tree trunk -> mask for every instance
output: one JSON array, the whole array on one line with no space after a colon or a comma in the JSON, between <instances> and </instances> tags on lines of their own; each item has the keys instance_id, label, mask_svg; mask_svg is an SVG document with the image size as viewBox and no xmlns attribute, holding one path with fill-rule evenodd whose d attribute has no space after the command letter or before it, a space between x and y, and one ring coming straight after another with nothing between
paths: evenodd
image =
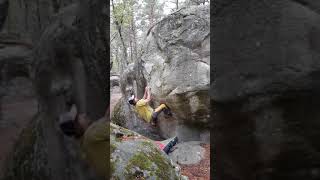
<instances>
[{"instance_id":1,"label":"tree trunk","mask_svg":"<svg viewBox=\"0 0 320 180\"><path fill-rule=\"evenodd\" d=\"M122 45L123 49L122 47L123 53L123 58L121 64L120 62L121 66L120 71L123 72L123 71L128 64L128 59L127 48L124 41L122 32L121 28L122 29L121 25L118 19L116 18L114 18L114 21L116 25L116 28L119 34ZM115 5L114 7L114 2L115 1L111 0L113 13L115 14L114 11Z\"/></svg>"},{"instance_id":2,"label":"tree trunk","mask_svg":"<svg viewBox=\"0 0 320 180\"><path fill-rule=\"evenodd\" d=\"M156 1L157 0L152 0L150 9L149 20L149 24L150 22L149 27L149 28L153 26L155 18L154 20L154 9Z\"/></svg>"},{"instance_id":3,"label":"tree trunk","mask_svg":"<svg viewBox=\"0 0 320 180\"><path fill-rule=\"evenodd\" d=\"M134 18L134 13L132 13L131 26L132 24L131 29L133 35L134 49L133 47L134 55L134 61L136 61L138 57L137 48L138 48L137 45L136 29Z\"/></svg>"}]
</instances>

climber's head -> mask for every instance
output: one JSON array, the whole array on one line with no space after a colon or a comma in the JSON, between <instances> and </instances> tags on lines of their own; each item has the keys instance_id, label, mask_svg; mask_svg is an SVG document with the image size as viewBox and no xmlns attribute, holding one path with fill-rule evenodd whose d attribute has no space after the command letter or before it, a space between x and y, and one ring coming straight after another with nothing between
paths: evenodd
<instances>
[{"instance_id":1,"label":"climber's head","mask_svg":"<svg viewBox=\"0 0 320 180\"><path fill-rule=\"evenodd\" d=\"M134 95L131 95L128 99L128 103L132 105L135 105L138 100L137 97L136 99Z\"/></svg>"},{"instance_id":2,"label":"climber's head","mask_svg":"<svg viewBox=\"0 0 320 180\"><path fill-rule=\"evenodd\" d=\"M73 137L77 139L81 137L84 133L86 129L83 125L83 123L80 119L78 114L77 116L77 110L75 106L76 105L73 105L70 111L62 114L59 117L59 125L62 131L66 136Z\"/></svg>"}]
</instances>

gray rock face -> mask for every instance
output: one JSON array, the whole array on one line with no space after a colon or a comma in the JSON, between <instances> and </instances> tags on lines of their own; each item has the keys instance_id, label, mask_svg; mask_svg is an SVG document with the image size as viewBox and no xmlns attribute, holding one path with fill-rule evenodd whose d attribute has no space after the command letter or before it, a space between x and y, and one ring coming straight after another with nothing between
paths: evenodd
<instances>
[{"instance_id":1,"label":"gray rock face","mask_svg":"<svg viewBox=\"0 0 320 180\"><path fill-rule=\"evenodd\" d=\"M120 77L118 76L111 76L110 79L110 87L117 86L121 85L120 84Z\"/></svg>"},{"instance_id":2,"label":"gray rock face","mask_svg":"<svg viewBox=\"0 0 320 180\"><path fill-rule=\"evenodd\" d=\"M50 23L53 19L54 14L55 14L62 8L67 6L71 4L75 0L57 1L38 1L34 0L24 1L14 0L10 0L8 4L9 4L7 11L8 12L5 23L3 29L4 32L11 33L15 34L28 39L31 41L35 42L39 40L39 34L41 34Z\"/></svg>"},{"instance_id":3,"label":"gray rock face","mask_svg":"<svg viewBox=\"0 0 320 180\"><path fill-rule=\"evenodd\" d=\"M315 9L319 10L318 3L311 1L291 1L283 0L277 1L270 0L266 1L217 1L216 14L213 26L215 37L213 43L215 50L215 58L213 63L212 103L215 111L214 124L216 155L216 179L235 179L239 180L264 179L319 179L319 168L315 165L320 159L319 153L320 145L318 140L320 124L318 120L319 114L317 108L319 104L319 89L320 25L320 15Z\"/></svg>"},{"instance_id":4,"label":"gray rock face","mask_svg":"<svg viewBox=\"0 0 320 180\"><path fill-rule=\"evenodd\" d=\"M162 134L157 129L153 127L149 124L142 120L138 118L136 114L132 111L132 107L128 104L126 99L122 98L121 98L114 108L113 112L111 114L111 122L112 122L123 127L125 127L134 131L153 140L160 140L164 139L158 134Z\"/></svg>"},{"instance_id":5,"label":"gray rock face","mask_svg":"<svg viewBox=\"0 0 320 180\"><path fill-rule=\"evenodd\" d=\"M72 102L80 93L81 99L87 99L85 109L90 119L94 120L103 116L106 110L108 96L105 90L110 88L107 82L108 77L105 73L109 63L105 62L107 43L102 43L105 39L104 33L105 23L103 9L105 1L97 0L85 0L71 5L71 1L45 1L10 1L8 15L3 32L8 36L16 37L15 41L7 40L3 43L2 33L0 37L0 59L1 81L1 92L4 86L17 76L22 76L31 81L34 94L37 98L37 115L27 124L17 142L16 147L9 157L6 165L5 176L6 180L15 179L99 179L81 156L80 148L76 141L64 137L58 126L57 117L67 109L68 103ZM87 82L84 88L77 86L71 74L79 69L78 64L84 65L85 76L80 82ZM14 90L10 93L17 94Z\"/></svg>"},{"instance_id":6,"label":"gray rock face","mask_svg":"<svg viewBox=\"0 0 320 180\"><path fill-rule=\"evenodd\" d=\"M200 146L200 142L198 141L190 141L188 142L180 143L176 145L174 150L173 152L169 154L169 156L172 160L173 161L179 164L186 165L190 165L199 163L203 158L204 156L204 152L205 152L204 148Z\"/></svg>"},{"instance_id":7,"label":"gray rock face","mask_svg":"<svg viewBox=\"0 0 320 180\"><path fill-rule=\"evenodd\" d=\"M10 37L0 34L0 133L0 142L4 144L0 151L0 180L4 176L6 164L6 160L12 151L19 138L21 132L30 122L38 112L38 104L35 92L30 75L31 59L32 49L13 37Z\"/></svg>"},{"instance_id":8,"label":"gray rock face","mask_svg":"<svg viewBox=\"0 0 320 180\"><path fill-rule=\"evenodd\" d=\"M6 164L6 160L10 154L14 149L17 142L20 134L25 127L29 124L38 112L38 104L32 84L31 80L26 77L21 76L19 77L11 77L11 79L4 82L6 83L2 83L0 87L3 91L0 98L0 142L5 145L1 146L0 155L0 179L2 179L5 171Z\"/></svg>"},{"instance_id":9,"label":"gray rock face","mask_svg":"<svg viewBox=\"0 0 320 180\"><path fill-rule=\"evenodd\" d=\"M9 2L8 0L0 0L0 33L1 31L3 26L6 19L8 10Z\"/></svg>"},{"instance_id":10,"label":"gray rock face","mask_svg":"<svg viewBox=\"0 0 320 180\"><path fill-rule=\"evenodd\" d=\"M179 168L177 165L172 163L165 153L161 150L154 144L152 140L145 138L138 134L134 132L120 127L111 123L110 131L111 163L111 178L118 179L134 179L138 178L149 179L166 179L170 180L179 179L180 175ZM125 140L118 137L117 138L117 134L122 134L129 137Z\"/></svg>"},{"instance_id":11,"label":"gray rock face","mask_svg":"<svg viewBox=\"0 0 320 180\"><path fill-rule=\"evenodd\" d=\"M32 48L25 44L24 45L25 42L12 37L7 36L4 34L0 34L0 74L1 86L6 86L10 80L15 78L16 77L24 77L30 79L30 72L32 61ZM1 97L1 92L0 95Z\"/></svg>"},{"instance_id":12,"label":"gray rock face","mask_svg":"<svg viewBox=\"0 0 320 180\"><path fill-rule=\"evenodd\" d=\"M209 60L210 56L210 37L209 35L210 31L209 24L210 20L209 15L209 6L199 6L188 9L182 9L175 13L168 16L158 23L148 36L148 42L145 50L146 54L142 57L144 69L143 73L151 90L153 97L157 100L164 98L168 101L177 118L191 122L207 123L209 118L209 102L207 93L209 88L210 78L209 74L210 70L210 64Z\"/></svg>"},{"instance_id":13,"label":"gray rock face","mask_svg":"<svg viewBox=\"0 0 320 180\"><path fill-rule=\"evenodd\" d=\"M153 100L152 108L156 108L162 100L169 105L173 113L173 118L166 119L160 114L159 119L160 134L166 139L180 133L178 131L182 130L180 134L185 134L183 130L184 125L191 127L209 127L209 96L208 92L210 80L209 74L210 70L210 30L209 26L210 18L209 6L193 6L189 8L184 8L166 17L153 27L148 34L141 62L129 66L126 71L122 74L120 83L124 96L128 97L131 90L136 93L139 98L143 98L144 89L146 85L150 86ZM193 140L199 140L201 132L199 128L193 130L197 134ZM182 135L179 139L183 139Z\"/></svg>"}]
</instances>

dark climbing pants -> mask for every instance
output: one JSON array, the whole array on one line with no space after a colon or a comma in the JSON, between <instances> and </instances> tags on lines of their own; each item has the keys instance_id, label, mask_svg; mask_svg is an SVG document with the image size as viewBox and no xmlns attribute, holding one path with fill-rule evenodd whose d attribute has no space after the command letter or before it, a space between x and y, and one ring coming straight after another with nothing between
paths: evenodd
<instances>
[{"instance_id":1,"label":"dark climbing pants","mask_svg":"<svg viewBox=\"0 0 320 180\"><path fill-rule=\"evenodd\" d=\"M152 114L152 120L155 124L157 122L157 118L160 113L166 108L168 107L164 104L160 104L154 111Z\"/></svg>"}]
</instances>

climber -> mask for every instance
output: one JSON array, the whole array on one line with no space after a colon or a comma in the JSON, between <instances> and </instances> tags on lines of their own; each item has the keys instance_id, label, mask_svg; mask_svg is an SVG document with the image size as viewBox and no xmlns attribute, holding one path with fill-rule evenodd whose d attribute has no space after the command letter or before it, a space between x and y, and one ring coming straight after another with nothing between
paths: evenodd
<instances>
[{"instance_id":1,"label":"climber","mask_svg":"<svg viewBox=\"0 0 320 180\"><path fill-rule=\"evenodd\" d=\"M86 156L85 156L91 166L96 170L97 174L105 178L109 178L109 163L109 158L108 154L110 153L108 148L109 144L109 130L107 120L109 117L109 107L104 116L100 119L96 121L92 121L87 117L85 113L79 113L77 109L76 105L73 104L70 111L65 113L61 114L59 118L59 124L62 131L66 136L72 137L80 142L82 149Z\"/></svg>"},{"instance_id":2,"label":"climber","mask_svg":"<svg viewBox=\"0 0 320 180\"><path fill-rule=\"evenodd\" d=\"M128 103L134 106L135 106L135 110L140 117L141 118L147 122L150 123L155 126L157 123L157 118L159 114L163 111L165 115L172 116L171 110L170 109L167 105L163 103L155 109L151 108L149 104L149 103L151 100L151 91L150 93L151 88L147 86L146 88L145 86L145 90L143 98L139 100L133 95L128 99Z\"/></svg>"}]
</instances>

